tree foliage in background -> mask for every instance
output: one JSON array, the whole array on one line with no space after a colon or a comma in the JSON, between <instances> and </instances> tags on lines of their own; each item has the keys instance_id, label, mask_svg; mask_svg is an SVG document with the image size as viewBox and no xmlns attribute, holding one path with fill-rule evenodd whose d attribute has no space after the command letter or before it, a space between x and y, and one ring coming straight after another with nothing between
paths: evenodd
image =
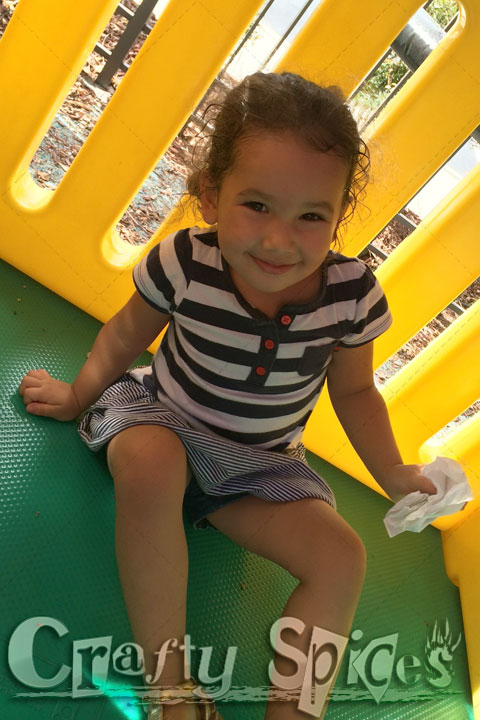
<instances>
[{"instance_id":1,"label":"tree foliage in background","mask_svg":"<svg viewBox=\"0 0 480 720\"><path fill-rule=\"evenodd\" d=\"M375 73L361 88L355 97L355 104L373 112L378 107L405 75L408 69L392 49L383 62L377 69ZM458 12L457 3L453 0L432 0L425 8L434 20L444 29Z\"/></svg>"},{"instance_id":2,"label":"tree foliage in background","mask_svg":"<svg viewBox=\"0 0 480 720\"><path fill-rule=\"evenodd\" d=\"M355 101L361 105L373 111L378 107L404 76L408 69L404 63L392 49L383 62L377 69L375 73L362 87L355 97Z\"/></svg>"},{"instance_id":3,"label":"tree foliage in background","mask_svg":"<svg viewBox=\"0 0 480 720\"><path fill-rule=\"evenodd\" d=\"M444 29L448 24L451 21L458 11L458 6L455 0L433 0L426 8L427 11L436 22Z\"/></svg>"}]
</instances>

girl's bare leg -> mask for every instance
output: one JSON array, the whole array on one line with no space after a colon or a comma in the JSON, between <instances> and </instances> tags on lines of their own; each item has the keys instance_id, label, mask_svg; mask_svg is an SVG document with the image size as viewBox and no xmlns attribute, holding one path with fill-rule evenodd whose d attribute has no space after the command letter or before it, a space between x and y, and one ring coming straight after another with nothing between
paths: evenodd
<instances>
[{"instance_id":1,"label":"girl's bare leg","mask_svg":"<svg viewBox=\"0 0 480 720\"><path fill-rule=\"evenodd\" d=\"M307 657L313 626L348 638L365 575L366 555L363 544L354 531L333 508L321 500L310 498L292 502L269 502L253 496L248 496L217 510L207 516L211 523L241 546L280 565L300 581L287 602L282 617L297 618L306 625L301 635L287 628L281 634L282 640L291 646L300 649ZM308 715L298 709L298 699L293 702L268 700L265 720L306 720L310 717L323 718L329 698L317 715ZM275 653L274 662L276 671L284 676L294 675L298 670L296 663ZM270 699L277 688L272 685ZM329 685L332 690L336 674Z\"/></svg>"},{"instance_id":2,"label":"girl's bare leg","mask_svg":"<svg viewBox=\"0 0 480 720\"><path fill-rule=\"evenodd\" d=\"M184 448L177 436L166 428L142 425L124 430L111 440L108 447L108 463L115 483L116 515L115 537L118 568L133 636L144 652L145 676L156 674L157 658L155 654L167 640L174 638L181 644L186 631L186 602L188 571L188 553L182 517L182 502L189 476ZM176 685L185 681L184 654L171 645L160 680L154 684ZM197 717L194 706L183 704L168 707L164 716L169 720L192 720Z\"/></svg>"}]
</instances>

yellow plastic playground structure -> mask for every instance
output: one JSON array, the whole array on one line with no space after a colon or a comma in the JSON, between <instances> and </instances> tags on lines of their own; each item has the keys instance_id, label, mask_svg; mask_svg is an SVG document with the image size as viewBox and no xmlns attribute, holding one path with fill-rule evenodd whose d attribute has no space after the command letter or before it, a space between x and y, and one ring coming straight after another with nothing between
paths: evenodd
<instances>
[{"instance_id":1,"label":"yellow plastic playground structure","mask_svg":"<svg viewBox=\"0 0 480 720\"><path fill-rule=\"evenodd\" d=\"M71 5L61 0L20 0L0 44L0 65L11 69L0 77L0 137L4 138L0 160L0 257L102 322L107 321L133 293L131 267L157 242L174 229L166 220L146 245L130 246L121 240L115 226L139 188L204 95L236 43L261 7L262 1L172 0L167 6L56 191L38 187L29 172L30 161L117 4L117 0L84 0L75 6L75 25L70 21ZM475 717L480 720L480 414L465 422L441 444L431 438L480 397L480 305L478 301L382 388L404 462L429 462L440 454L458 460L468 475L475 497L462 512L438 520L433 525L441 531L446 572L460 593ZM374 180L364 201L371 213L351 223L342 253L357 255L448 159L480 123L480 0L462 0L458 21L405 86L368 127ZM480 276L480 168L478 164L382 265L378 274L396 322L376 343L377 368ZM366 3L349 0L323 0L276 69L297 72L352 93L420 6L419 0L370 0ZM325 393L309 421L304 438L307 448L378 492L382 492L352 450ZM43 68L33 85L29 73L33 62ZM175 57L175 72L158 70L171 67Z\"/></svg>"}]
</instances>

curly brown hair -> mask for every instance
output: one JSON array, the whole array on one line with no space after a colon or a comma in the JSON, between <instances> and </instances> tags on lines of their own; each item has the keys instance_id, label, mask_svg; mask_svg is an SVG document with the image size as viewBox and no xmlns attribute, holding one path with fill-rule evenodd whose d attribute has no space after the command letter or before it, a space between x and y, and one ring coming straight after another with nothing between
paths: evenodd
<instances>
[{"instance_id":1,"label":"curly brown hair","mask_svg":"<svg viewBox=\"0 0 480 720\"><path fill-rule=\"evenodd\" d=\"M344 193L345 204L343 216L335 234L334 242L338 243L340 234L353 215L369 179L370 158L368 148L361 138L355 121L346 103L342 92L337 86L323 87L294 73L265 73L257 72L247 77L227 93L223 102L210 104L204 112L205 127L213 123L214 130L211 134L203 135L194 150L193 163L194 168L187 180L187 191L196 204L198 210L203 179L218 190L225 176L234 165L239 145L242 140L260 131L275 132L293 131L317 152L333 151L347 162L348 172Z\"/></svg>"}]
</instances>

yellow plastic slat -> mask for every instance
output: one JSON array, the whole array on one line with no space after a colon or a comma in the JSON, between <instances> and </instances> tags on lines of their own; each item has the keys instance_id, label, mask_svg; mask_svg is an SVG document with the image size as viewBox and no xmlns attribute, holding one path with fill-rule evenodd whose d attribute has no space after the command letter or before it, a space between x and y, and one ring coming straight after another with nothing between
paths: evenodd
<instances>
[{"instance_id":1,"label":"yellow plastic slat","mask_svg":"<svg viewBox=\"0 0 480 720\"><path fill-rule=\"evenodd\" d=\"M17 155L0 176L1 229L0 250L3 258L99 319L106 320L123 304L133 290L131 267L147 248L129 246L119 240L115 226L132 198L216 76L225 59L261 4L260 0L247 0L232 6L219 0L212 0L208 3L176 0L167 6L56 192L37 189L26 168L32 148L39 141L38 131L29 139L27 127L22 134L24 146L15 148ZM59 65L69 64L68 80L72 80L80 66L80 49L94 41L94 32L105 19L106 9L95 0L88 1L91 23L88 27L67 22L63 0L50 0L48 17L55 30L49 29L48 22L39 22L40 9L34 12L35 0L21 0L19 17L13 26L9 26L8 53L0 54L0 94L15 85L24 68L53 54ZM23 38L26 11L33 15L27 26L34 25L38 41L32 54ZM66 39L71 37L78 56L61 57ZM46 71L36 78L38 96L47 91L43 85L51 82ZM11 133L0 115L0 133L7 138ZM64 94L67 77L64 70L60 95ZM56 41L61 34L65 42L58 50ZM29 112L27 87L24 107ZM21 167L12 178L11 171L21 163Z\"/></svg>"}]
</instances>

